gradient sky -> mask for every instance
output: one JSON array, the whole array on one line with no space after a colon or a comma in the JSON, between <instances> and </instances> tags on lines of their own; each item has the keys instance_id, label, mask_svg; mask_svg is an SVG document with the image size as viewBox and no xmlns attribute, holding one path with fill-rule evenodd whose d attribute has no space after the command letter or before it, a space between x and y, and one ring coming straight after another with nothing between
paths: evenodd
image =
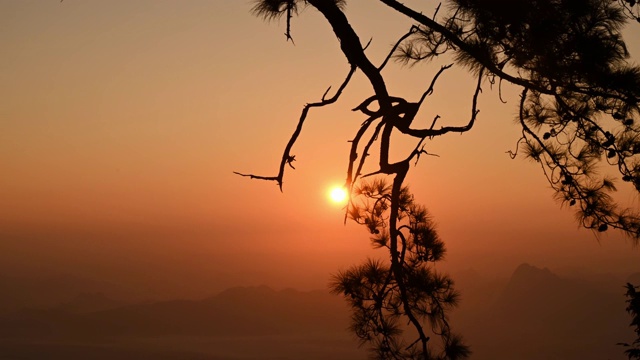
<instances>
[{"instance_id":1,"label":"gradient sky","mask_svg":"<svg viewBox=\"0 0 640 360\"><path fill-rule=\"evenodd\" d=\"M371 254L367 232L353 224L342 225L343 210L327 201L328 187L345 182L348 145L363 118L349 110L372 93L362 74L358 74L337 105L312 112L294 151L297 170L286 173L284 194L274 184L234 176L233 171L275 175L283 148L295 126L303 104L319 99L328 86L338 87L349 68L327 23L314 9L306 9L292 22L295 45L285 41L283 22L267 23L251 15L249 1L167 1L163 0L109 1L48 1L0 0L0 217L0 276L46 276L68 273L143 288L163 296L210 294L227 286L260 284L307 289L325 287L329 274ZM518 98L513 88L502 88L507 104L500 104L497 91L485 83L476 127L469 133L433 140L426 148L440 157L423 157L407 179L418 200L426 204L434 216L450 253L446 269L472 268L492 274L505 274L523 261L564 272L585 273L639 271L640 251L618 232L596 238L591 231L579 230L569 209L559 209L538 165L520 158L513 160L504 152L513 149L520 133L513 120ZM379 64L394 41L412 24L375 1L350 0L346 12L362 41L373 40L366 53ZM468 120L473 84L463 69L446 71L420 117L426 123L438 113L450 125ZM385 74L392 94L417 99L442 63L421 64L409 69L393 64ZM621 191L620 200L637 208L638 195ZM640 42L627 35L632 55L640 54ZM437 4L429 1L421 10L431 13Z\"/></svg>"}]
</instances>

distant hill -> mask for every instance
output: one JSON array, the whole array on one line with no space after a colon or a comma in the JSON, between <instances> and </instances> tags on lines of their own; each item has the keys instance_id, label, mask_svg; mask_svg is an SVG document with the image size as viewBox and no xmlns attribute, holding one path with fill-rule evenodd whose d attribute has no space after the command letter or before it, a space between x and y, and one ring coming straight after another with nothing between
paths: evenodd
<instances>
[{"instance_id":1,"label":"distant hill","mask_svg":"<svg viewBox=\"0 0 640 360\"><path fill-rule=\"evenodd\" d=\"M93 293L82 293L72 298L72 299L57 306L52 308L69 313L84 314L117 308L125 305L126 303L122 301L112 299L101 292L97 292Z\"/></svg>"},{"instance_id":2,"label":"distant hill","mask_svg":"<svg viewBox=\"0 0 640 360\"><path fill-rule=\"evenodd\" d=\"M364 358L364 351L359 348L347 330L349 315L342 299L325 291L304 292L291 289L276 291L266 286L230 288L212 297L200 300L179 300L141 303L94 311L88 308L114 305L110 299L100 294L83 295L69 302L47 309L25 309L0 317L0 360L54 360L114 359L125 360L163 359L226 360L294 360L302 358L309 360L333 359L338 360L355 360Z\"/></svg>"},{"instance_id":3,"label":"distant hill","mask_svg":"<svg viewBox=\"0 0 640 360\"><path fill-rule=\"evenodd\" d=\"M105 281L94 280L76 276L66 275L43 278L23 278L0 275L0 314L13 312L26 308L50 308L66 302L70 302L82 294L103 294L107 297L121 301L132 302L151 297L150 295L136 290L127 289L113 283Z\"/></svg>"},{"instance_id":4,"label":"distant hill","mask_svg":"<svg viewBox=\"0 0 640 360\"><path fill-rule=\"evenodd\" d=\"M622 292L616 293L608 292L581 281L563 278L546 269L542 269L523 263L514 272L508 283L491 308L473 324L460 321L460 330L471 343L475 353L474 359L511 359L534 360L560 359L564 360L605 359L623 359L621 348L614 344L629 338L628 318L624 311L624 299Z\"/></svg>"},{"instance_id":5,"label":"distant hill","mask_svg":"<svg viewBox=\"0 0 640 360\"><path fill-rule=\"evenodd\" d=\"M46 309L25 309L0 316L0 360L5 353L15 354L14 358L26 359L55 358L68 360L81 359L103 347L121 359L152 359L154 354L168 354L174 350L186 359L350 359L363 359L365 352L357 349L352 335L347 331L350 315L342 298L323 290L306 292L290 289L277 291L266 286L231 288L206 299L145 302L126 305L102 293L85 293ZM473 360L624 360L623 349L615 344L632 338L628 315L625 311L624 284L611 284L600 278L592 282L560 276L547 269L522 263L508 279L490 279L470 269L453 276L462 295L461 307L453 312L451 322L455 331L462 334L474 352Z\"/></svg>"},{"instance_id":6,"label":"distant hill","mask_svg":"<svg viewBox=\"0 0 640 360\"><path fill-rule=\"evenodd\" d=\"M301 292L291 289L276 291L265 286L231 288L213 297L201 300L180 300L144 303L113 308L114 303L106 297L98 295L80 297L73 301L45 310L25 310L0 318L0 337L54 336L59 337L149 336L173 335L248 336L260 335L314 333L342 331L347 328L349 316L342 299L322 291ZM112 308L102 310L100 306Z\"/></svg>"},{"instance_id":7,"label":"distant hill","mask_svg":"<svg viewBox=\"0 0 640 360\"><path fill-rule=\"evenodd\" d=\"M474 317L483 314L494 305L498 297L505 287L509 279L507 278L492 278L484 276L475 270L469 269L450 274L455 283L455 288L460 294L459 306L452 314L453 318L462 317Z\"/></svg>"}]
</instances>

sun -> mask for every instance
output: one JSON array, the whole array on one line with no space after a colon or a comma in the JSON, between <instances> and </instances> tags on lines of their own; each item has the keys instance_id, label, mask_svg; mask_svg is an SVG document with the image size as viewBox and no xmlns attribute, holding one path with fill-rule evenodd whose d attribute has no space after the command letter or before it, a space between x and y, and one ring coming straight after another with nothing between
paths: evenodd
<instances>
[{"instance_id":1,"label":"sun","mask_svg":"<svg viewBox=\"0 0 640 360\"><path fill-rule=\"evenodd\" d=\"M332 202L337 204L341 204L345 202L347 199L347 192L345 188L341 186L336 186L332 188L331 188L329 192L329 197Z\"/></svg>"}]
</instances>

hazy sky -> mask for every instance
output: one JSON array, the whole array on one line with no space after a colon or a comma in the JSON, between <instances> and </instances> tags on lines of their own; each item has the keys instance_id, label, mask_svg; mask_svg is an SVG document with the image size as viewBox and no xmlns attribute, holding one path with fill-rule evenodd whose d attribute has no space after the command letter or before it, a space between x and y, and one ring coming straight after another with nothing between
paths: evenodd
<instances>
[{"instance_id":1,"label":"hazy sky","mask_svg":"<svg viewBox=\"0 0 640 360\"><path fill-rule=\"evenodd\" d=\"M327 201L328 187L345 182L348 146L363 118L349 110L373 93L360 73L335 106L312 112L294 150L296 170L286 174L284 194L274 184L233 176L233 170L274 176L284 147L306 102L317 101L329 86L338 87L349 67L328 24L314 9L305 9L292 23L295 45L285 41L283 22L266 23L250 14L251 2L225 0L47 1L5 0L0 4L0 276L49 276L68 273L159 291L200 295L234 284L267 284L279 287L319 288L325 285L330 273L370 254L367 231L353 224L343 225L343 210ZM570 210L558 207L538 165L520 158L513 160L504 152L513 149L520 133L513 120L518 98L513 88L503 87L504 105L499 100L497 91L485 83L476 127L470 132L428 142L427 149L440 157L423 157L407 180L420 202L427 204L449 249L449 269L475 268L493 274L506 273L522 262L578 273L639 271L640 251L620 234L612 232L596 239L591 232L578 229ZM346 14L363 41L373 40L366 53L378 64L395 41L412 23L373 0L350 0ZM444 123L461 124L468 119L473 86L463 69L446 71L420 117L426 124L438 113ZM385 74L391 94L417 99L428 85L441 62L402 68L394 63ZM622 191L619 199L637 208L637 195ZM632 55L640 56L640 42L627 35ZM420 10L430 14L437 4L428 1Z\"/></svg>"}]
</instances>

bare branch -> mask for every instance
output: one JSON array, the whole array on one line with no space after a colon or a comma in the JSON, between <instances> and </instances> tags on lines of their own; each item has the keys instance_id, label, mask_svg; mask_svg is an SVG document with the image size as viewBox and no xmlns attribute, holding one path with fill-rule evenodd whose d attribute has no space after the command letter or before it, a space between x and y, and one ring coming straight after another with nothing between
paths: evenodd
<instances>
[{"instance_id":1,"label":"bare branch","mask_svg":"<svg viewBox=\"0 0 640 360\"><path fill-rule=\"evenodd\" d=\"M263 176L251 174L244 174L237 172L233 172L242 176L247 176L253 179L257 179L271 181L276 181L281 191L283 190L283 181L286 164L293 168L292 163L295 159L295 155L290 154L292 148L301 132L308 113L309 109L316 107L322 107L336 102L349 82L355 72L356 67L352 65L349 72L341 85L332 98L326 99L326 96L330 88L325 92L320 102L310 103L305 105L302 111L296 128L285 148L280 164L278 175L274 176Z\"/></svg>"},{"instance_id":2,"label":"bare branch","mask_svg":"<svg viewBox=\"0 0 640 360\"><path fill-rule=\"evenodd\" d=\"M278 178L276 177L268 177L250 174L245 174L238 172L234 171L233 173L240 176L246 177L250 177L251 179L255 179L273 181L278 181Z\"/></svg>"},{"instance_id":3,"label":"bare branch","mask_svg":"<svg viewBox=\"0 0 640 360\"><path fill-rule=\"evenodd\" d=\"M433 93L435 84L440 75L446 70L452 67L454 65L452 64L447 64L449 65L442 66L440 69L433 78L428 89L425 91L418 102L418 106L420 106L427 96L431 95Z\"/></svg>"},{"instance_id":4,"label":"bare branch","mask_svg":"<svg viewBox=\"0 0 640 360\"><path fill-rule=\"evenodd\" d=\"M423 129L397 128L403 133L419 138L439 136L452 132L462 133L470 130L473 126L479 110L477 108L477 101L479 94L482 90L481 87L481 83L484 69L481 69L479 73L476 89L472 101L472 112L471 117L467 125L458 127L449 126L438 129ZM436 117L433 124L435 124Z\"/></svg>"}]
</instances>

